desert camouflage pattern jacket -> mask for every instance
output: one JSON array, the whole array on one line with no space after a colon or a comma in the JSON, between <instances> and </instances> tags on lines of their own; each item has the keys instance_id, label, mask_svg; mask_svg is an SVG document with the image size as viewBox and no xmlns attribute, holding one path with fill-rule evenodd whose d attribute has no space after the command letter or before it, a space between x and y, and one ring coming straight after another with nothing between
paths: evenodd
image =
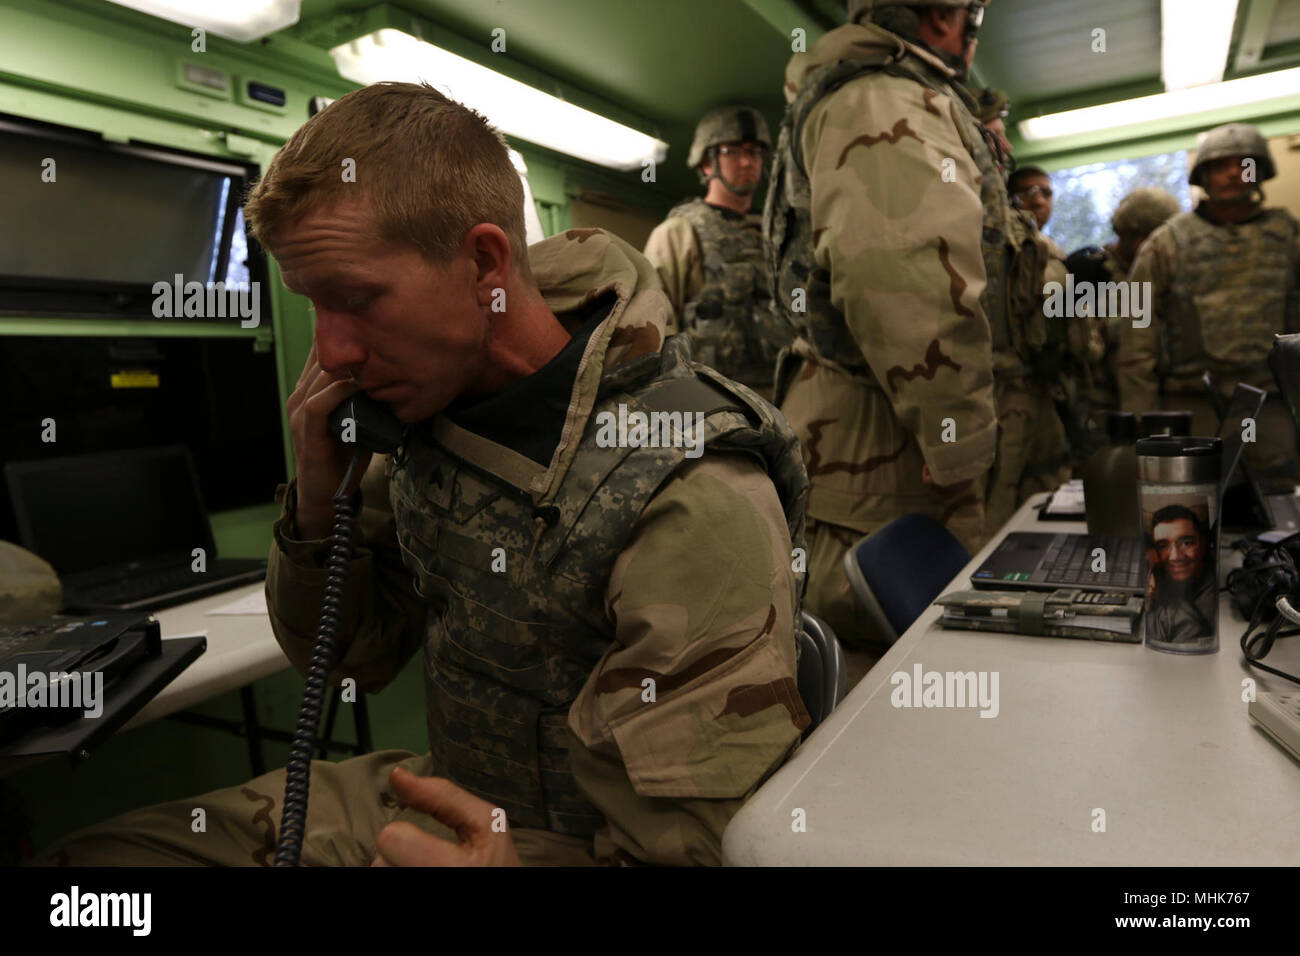
<instances>
[{"instance_id":1,"label":"desert camouflage pattern jacket","mask_svg":"<svg viewBox=\"0 0 1300 956\"><path fill-rule=\"evenodd\" d=\"M810 517L864 531L907 511L929 512L947 521L963 503L937 500L920 482L922 462L939 485L953 485L983 476L994 458L997 429L994 411L992 338L984 301L997 304L999 322L1006 323L1006 193L1000 177L982 169L992 162L977 123L953 83L955 74L936 56L874 25L847 24L823 36L808 54L796 54L787 68L785 90L789 105L776 154L764 219L774 280L774 300L799 333L792 360L778 372L777 397L803 444L811 482ZM985 297L988 271L995 272L995 292ZM970 527L982 526L982 514L971 516Z\"/></svg>"}]
</instances>

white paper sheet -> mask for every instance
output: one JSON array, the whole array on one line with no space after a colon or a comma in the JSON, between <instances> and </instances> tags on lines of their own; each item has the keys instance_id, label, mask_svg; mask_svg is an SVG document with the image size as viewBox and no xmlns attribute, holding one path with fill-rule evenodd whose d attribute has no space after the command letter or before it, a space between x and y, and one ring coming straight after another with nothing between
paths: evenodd
<instances>
[{"instance_id":1,"label":"white paper sheet","mask_svg":"<svg viewBox=\"0 0 1300 956\"><path fill-rule=\"evenodd\" d=\"M267 608L264 590L259 590L229 604L207 611L206 615L267 615Z\"/></svg>"}]
</instances>

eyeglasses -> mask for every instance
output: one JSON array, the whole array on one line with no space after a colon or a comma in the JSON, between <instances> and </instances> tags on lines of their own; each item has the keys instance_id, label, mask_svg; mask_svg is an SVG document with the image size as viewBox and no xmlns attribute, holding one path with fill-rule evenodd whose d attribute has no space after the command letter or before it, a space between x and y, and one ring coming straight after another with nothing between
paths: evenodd
<instances>
[{"instance_id":1,"label":"eyeglasses","mask_svg":"<svg viewBox=\"0 0 1300 956\"><path fill-rule=\"evenodd\" d=\"M738 158L742 156L762 160L766 154L766 147L760 144L739 145L735 144L725 144L717 146L718 156Z\"/></svg>"},{"instance_id":2,"label":"eyeglasses","mask_svg":"<svg viewBox=\"0 0 1300 956\"><path fill-rule=\"evenodd\" d=\"M1026 199L1031 199L1040 196L1046 199L1052 199L1054 194L1050 186L1046 187L1037 185L1033 185L1016 190L1015 195L1020 196Z\"/></svg>"}]
</instances>

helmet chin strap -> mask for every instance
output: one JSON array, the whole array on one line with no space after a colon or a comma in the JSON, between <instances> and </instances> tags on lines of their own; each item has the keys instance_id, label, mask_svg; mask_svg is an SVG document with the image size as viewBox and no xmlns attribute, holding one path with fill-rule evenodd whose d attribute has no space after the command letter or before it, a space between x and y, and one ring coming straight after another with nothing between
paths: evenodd
<instances>
[{"instance_id":1,"label":"helmet chin strap","mask_svg":"<svg viewBox=\"0 0 1300 956\"><path fill-rule=\"evenodd\" d=\"M737 195L744 196L752 195L757 189L758 183L734 185L726 179L720 173L715 176L723 185L733 193Z\"/></svg>"},{"instance_id":2,"label":"helmet chin strap","mask_svg":"<svg viewBox=\"0 0 1300 956\"><path fill-rule=\"evenodd\" d=\"M710 146L705 153L712 162L713 172L702 180L707 184L709 179L717 178L728 190L737 195L744 196L752 195L756 191L761 180L761 172L759 181L751 184L734 185L721 174L721 163L716 146Z\"/></svg>"}]
</instances>

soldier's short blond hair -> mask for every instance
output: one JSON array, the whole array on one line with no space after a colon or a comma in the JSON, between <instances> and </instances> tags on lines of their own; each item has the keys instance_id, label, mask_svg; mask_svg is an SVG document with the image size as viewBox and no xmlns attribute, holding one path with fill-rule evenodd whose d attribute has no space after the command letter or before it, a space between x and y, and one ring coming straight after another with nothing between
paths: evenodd
<instances>
[{"instance_id":1,"label":"soldier's short blond hair","mask_svg":"<svg viewBox=\"0 0 1300 956\"><path fill-rule=\"evenodd\" d=\"M415 246L431 263L444 264L453 258L468 231L480 223L494 223L509 237L518 274L529 279L522 184L502 136L478 113L450 99L426 84L387 82L370 85L341 97L300 127L282 147L248 196L243 212L252 234L265 245L273 246L280 230L309 211L354 194L368 201L378 233L382 238ZM354 169L355 177L345 177L347 167Z\"/></svg>"}]
</instances>

